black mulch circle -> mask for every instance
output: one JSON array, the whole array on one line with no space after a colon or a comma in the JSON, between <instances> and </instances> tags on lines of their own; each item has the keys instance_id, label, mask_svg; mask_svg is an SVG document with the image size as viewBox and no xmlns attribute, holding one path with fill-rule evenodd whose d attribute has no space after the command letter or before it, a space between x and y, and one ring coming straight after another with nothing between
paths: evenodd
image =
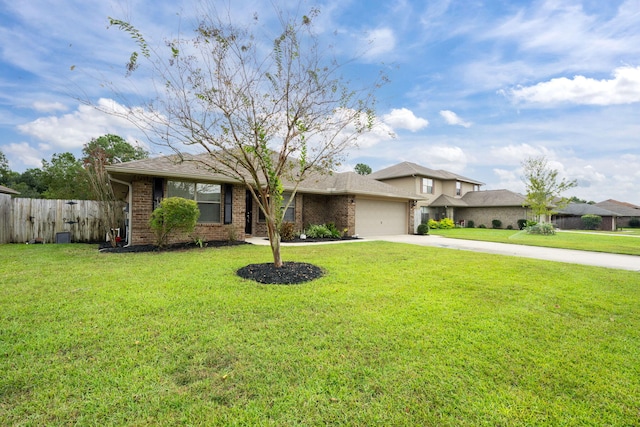
<instances>
[{"instance_id":1,"label":"black mulch circle","mask_svg":"<svg viewBox=\"0 0 640 427\"><path fill-rule=\"evenodd\" d=\"M323 273L322 269L312 264L295 262L284 262L282 267L276 268L273 263L255 264L248 265L238 270L237 273L242 278L255 281L264 284L298 284L306 282L322 277Z\"/></svg>"}]
</instances>

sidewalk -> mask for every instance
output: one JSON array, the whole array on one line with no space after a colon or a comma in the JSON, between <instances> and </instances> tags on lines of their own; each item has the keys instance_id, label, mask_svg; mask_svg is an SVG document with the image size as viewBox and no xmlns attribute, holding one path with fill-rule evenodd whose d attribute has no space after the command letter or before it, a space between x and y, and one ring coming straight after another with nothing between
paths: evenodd
<instances>
[{"instance_id":1,"label":"sidewalk","mask_svg":"<svg viewBox=\"0 0 640 427\"><path fill-rule=\"evenodd\" d=\"M640 272L640 256L615 254L597 252L573 250L489 242L446 238L441 236L431 235L424 236L414 235L395 235L391 236L375 236L354 240L349 240L337 242L309 243L315 245L337 244L368 241L385 241L418 245L479 252L539 259L551 261L627 270ZM270 245L267 239L259 237L247 238L248 243L263 245ZM282 243L282 246L297 245L303 245L307 243Z\"/></svg>"}]
</instances>

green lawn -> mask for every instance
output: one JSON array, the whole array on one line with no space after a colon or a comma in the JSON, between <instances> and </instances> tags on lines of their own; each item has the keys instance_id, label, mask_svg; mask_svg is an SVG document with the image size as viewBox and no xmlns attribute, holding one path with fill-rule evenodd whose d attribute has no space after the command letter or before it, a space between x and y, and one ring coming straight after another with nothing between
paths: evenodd
<instances>
[{"instance_id":1,"label":"green lawn","mask_svg":"<svg viewBox=\"0 0 640 427\"><path fill-rule=\"evenodd\" d=\"M560 248L624 254L640 255L640 229L627 229L617 232L591 232L569 231L559 231L555 235L547 236L529 234L524 231L516 230L472 228L457 228L453 229L431 229L430 234L453 238L488 241L515 244Z\"/></svg>"},{"instance_id":2,"label":"green lawn","mask_svg":"<svg viewBox=\"0 0 640 427\"><path fill-rule=\"evenodd\" d=\"M234 272L245 264L270 261L269 247L252 245L185 252L134 254L101 254L91 245L0 245L0 425L40 426L45 425L155 426L162 425L353 425L433 426L640 425L640 276L633 272L384 242L359 242L346 244L284 247L283 259L315 263L327 272L322 279L296 286L261 285L240 279Z\"/></svg>"}]
</instances>

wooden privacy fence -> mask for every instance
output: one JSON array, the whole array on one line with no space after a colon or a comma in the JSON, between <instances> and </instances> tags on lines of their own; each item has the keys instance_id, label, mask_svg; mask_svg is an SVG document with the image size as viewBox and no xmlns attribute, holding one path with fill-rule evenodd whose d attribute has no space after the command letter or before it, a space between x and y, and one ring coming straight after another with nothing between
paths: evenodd
<instances>
[{"instance_id":1,"label":"wooden privacy fence","mask_svg":"<svg viewBox=\"0 0 640 427\"><path fill-rule=\"evenodd\" d=\"M57 233L68 232L71 242L91 243L105 241L108 222L104 202L85 200L74 201L18 198L5 197L6 195L0 194L0 243L23 243L39 239L46 243L55 243ZM121 228L121 236L124 236L124 210L118 224Z\"/></svg>"}]
</instances>

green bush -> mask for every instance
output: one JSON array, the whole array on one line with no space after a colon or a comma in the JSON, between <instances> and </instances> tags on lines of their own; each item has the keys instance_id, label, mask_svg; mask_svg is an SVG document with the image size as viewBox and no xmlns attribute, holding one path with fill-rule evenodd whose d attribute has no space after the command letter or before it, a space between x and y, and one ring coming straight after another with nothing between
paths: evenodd
<instances>
[{"instance_id":1,"label":"green bush","mask_svg":"<svg viewBox=\"0 0 640 427\"><path fill-rule=\"evenodd\" d=\"M421 223L417 228L417 234L422 235L426 235L429 233L429 229L428 224L424 223Z\"/></svg>"},{"instance_id":2,"label":"green bush","mask_svg":"<svg viewBox=\"0 0 640 427\"><path fill-rule=\"evenodd\" d=\"M295 239L295 224L291 222L283 222L280 227L280 232L281 240L284 241L291 241Z\"/></svg>"},{"instance_id":3,"label":"green bush","mask_svg":"<svg viewBox=\"0 0 640 427\"><path fill-rule=\"evenodd\" d=\"M439 222L433 219L429 219L427 223L428 227L431 229L436 229L440 228L439 226Z\"/></svg>"},{"instance_id":4,"label":"green bush","mask_svg":"<svg viewBox=\"0 0 640 427\"><path fill-rule=\"evenodd\" d=\"M455 228L455 224L453 220L449 218L443 218L442 220L438 221L431 219L428 222L428 227L431 229L450 229Z\"/></svg>"},{"instance_id":5,"label":"green bush","mask_svg":"<svg viewBox=\"0 0 640 427\"><path fill-rule=\"evenodd\" d=\"M510 224L505 228L508 230L513 230L513 226Z\"/></svg>"},{"instance_id":6,"label":"green bush","mask_svg":"<svg viewBox=\"0 0 640 427\"><path fill-rule=\"evenodd\" d=\"M517 222L518 228L521 230L525 229L527 226L527 222L529 222L525 219L518 219Z\"/></svg>"},{"instance_id":7,"label":"green bush","mask_svg":"<svg viewBox=\"0 0 640 427\"><path fill-rule=\"evenodd\" d=\"M148 224L155 234L157 246L164 247L167 243L169 234L174 231L181 231L186 233L190 233L194 230L200 214L197 204L194 200L189 200L178 197L164 198L159 205L152 213Z\"/></svg>"},{"instance_id":8,"label":"green bush","mask_svg":"<svg viewBox=\"0 0 640 427\"><path fill-rule=\"evenodd\" d=\"M478 228L485 229L486 229L486 226L484 224L480 224L478 227Z\"/></svg>"},{"instance_id":9,"label":"green bush","mask_svg":"<svg viewBox=\"0 0 640 427\"><path fill-rule=\"evenodd\" d=\"M469 220L468 222L467 220L467 224L466 227L469 228L474 228L475 226L475 224L473 220Z\"/></svg>"},{"instance_id":10,"label":"green bush","mask_svg":"<svg viewBox=\"0 0 640 427\"><path fill-rule=\"evenodd\" d=\"M555 229L553 225L549 223L538 223L527 227L526 230L528 234L549 235L555 235Z\"/></svg>"},{"instance_id":11,"label":"green bush","mask_svg":"<svg viewBox=\"0 0 640 427\"><path fill-rule=\"evenodd\" d=\"M588 214L581 216L581 218L583 225L584 229L589 230L595 230L599 228L602 223L602 217L598 215Z\"/></svg>"},{"instance_id":12,"label":"green bush","mask_svg":"<svg viewBox=\"0 0 640 427\"><path fill-rule=\"evenodd\" d=\"M497 219L493 219L492 222L492 226L494 229L498 229L502 227L502 223L501 220Z\"/></svg>"},{"instance_id":13,"label":"green bush","mask_svg":"<svg viewBox=\"0 0 640 427\"><path fill-rule=\"evenodd\" d=\"M342 237L340 232L332 222L327 224L317 225L310 225L305 231L306 236L309 238L316 238L314 239L323 238L340 238Z\"/></svg>"},{"instance_id":14,"label":"green bush","mask_svg":"<svg viewBox=\"0 0 640 427\"><path fill-rule=\"evenodd\" d=\"M634 217L630 219L629 223L629 227L634 228L640 228L640 219Z\"/></svg>"}]
</instances>

